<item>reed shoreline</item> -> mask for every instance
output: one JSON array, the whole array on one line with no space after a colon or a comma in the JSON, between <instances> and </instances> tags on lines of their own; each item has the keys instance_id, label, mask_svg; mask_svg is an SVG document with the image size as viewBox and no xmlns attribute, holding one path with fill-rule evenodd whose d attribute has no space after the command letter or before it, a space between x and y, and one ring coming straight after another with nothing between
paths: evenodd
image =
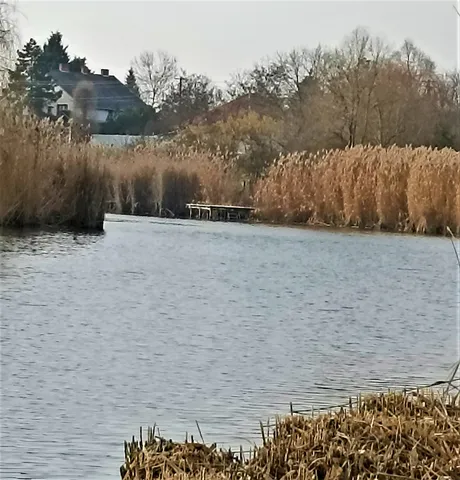
<instances>
[{"instance_id":1,"label":"reed shoreline","mask_svg":"<svg viewBox=\"0 0 460 480\"><path fill-rule=\"evenodd\" d=\"M269 226L281 228L284 227L305 230L320 231L338 233L356 233L374 235L378 234L387 235L410 236L437 237L450 237L446 226L442 231L434 232L418 232L415 230L411 231L395 230L379 227L378 226L372 227L349 226L331 225L327 225L320 223L306 223L272 222L260 220L256 220L251 223L257 225Z\"/></svg>"},{"instance_id":2,"label":"reed shoreline","mask_svg":"<svg viewBox=\"0 0 460 480\"><path fill-rule=\"evenodd\" d=\"M320 223L311 223L289 222L271 221L255 218L245 222L223 222L226 223L235 223L245 225L260 226L278 228L290 228L299 230L318 231L337 233L363 234L376 235L380 234L385 235L411 236L434 237L450 237L446 227L442 232L423 232L395 230L376 227L368 227L362 228L358 226L327 225ZM125 217L154 218L168 220L190 220L187 215L171 217L167 217L155 215L137 214L126 214L110 211L106 211L104 215L104 219L97 228L91 227L77 227L65 224L49 224L45 223L41 224L13 225L9 224L4 226L0 224L0 235L5 235L32 234L44 232L48 233L93 234L104 234L105 230L104 226L106 221L110 221L106 215L114 215ZM210 220L194 220L197 222L207 222Z\"/></svg>"},{"instance_id":3,"label":"reed shoreline","mask_svg":"<svg viewBox=\"0 0 460 480\"><path fill-rule=\"evenodd\" d=\"M0 226L13 228L53 226L84 231L103 230L105 213L111 213L161 217L187 218L186 203L202 203L242 205L255 207L254 222L276 225L339 229L348 228L365 231L403 232L444 235L449 227L456 235L460 234L460 153L450 149L358 146L341 150L335 149L312 154L305 152L287 154L274 159L259 176L246 177L236 160L219 153L183 146L173 141L124 149L100 147L83 142L69 141L68 130L62 123L44 121L18 114L13 106L0 105Z\"/></svg>"},{"instance_id":4,"label":"reed shoreline","mask_svg":"<svg viewBox=\"0 0 460 480\"><path fill-rule=\"evenodd\" d=\"M244 225L260 226L278 228L291 228L299 230L314 231L320 231L336 233L364 234L377 235L419 236L439 238L450 237L446 227L442 232L425 232L394 230L376 227L368 227L362 228L358 226L325 225L320 223L281 222L256 219L252 219L245 222L224 222L227 223L236 223ZM107 219L106 215L115 215L125 217L155 218L169 220L189 220L188 216L165 217L156 215L134 214L128 214L106 211L103 219L98 227L78 227L65 224L42 224L12 225L0 226L0 235L6 235L31 234L43 232L50 233L91 234L104 234L105 230L105 221L111 221ZM210 220L194 220L198 222L206 222Z\"/></svg>"},{"instance_id":5,"label":"reed shoreline","mask_svg":"<svg viewBox=\"0 0 460 480\"><path fill-rule=\"evenodd\" d=\"M290 228L300 230L320 231L336 233L345 233L377 235L377 234L388 235L429 237L438 238L450 237L447 226L440 231L436 232L425 232L409 231L386 229L378 226L372 227L347 226L333 225L326 225L322 223L311 223L289 222L271 221L257 218L253 218L244 222L230 221L232 222L222 222L227 223L243 225L260 226L278 228ZM107 212L105 214L121 216L131 216L143 218L157 218L167 220L191 220L187 215L172 217L166 217L154 215L132 214L125 214L113 212ZM200 222L210 222L210 220L203 220L193 219L193 221ZM221 223L220 221L211 221Z\"/></svg>"},{"instance_id":6,"label":"reed shoreline","mask_svg":"<svg viewBox=\"0 0 460 480\"><path fill-rule=\"evenodd\" d=\"M392 392L360 396L333 410L309 414L292 409L287 416L277 418L268 426L260 423L261 444L250 450L217 449L216 444L206 445L198 423L197 425L200 442L186 436L185 442L177 443L156 435L156 427L149 428L144 441L142 429L138 438L125 443L125 459L120 468L120 480L175 479L191 480L218 479L226 480L300 479L346 480L361 478L408 478L419 479L460 478L460 404L457 386L452 382L436 382L449 384L451 391L428 388L405 392Z\"/></svg>"},{"instance_id":7,"label":"reed shoreline","mask_svg":"<svg viewBox=\"0 0 460 480\"><path fill-rule=\"evenodd\" d=\"M388 148L359 146L344 150L330 150L313 155L308 153L290 154L276 159L261 177L246 181L240 172L224 158L206 151L196 151L169 145L169 149L161 147L142 148L124 158L118 152L119 160L107 167L112 174L110 187L113 213L124 213L163 217L188 218L185 203L205 203L249 206L256 208L251 222L269 225L372 231L446 235L448 226L453 232L460 233L460 153L449 149L438 150L429 148L394 147Z\"/></svg>"}]
</instances>

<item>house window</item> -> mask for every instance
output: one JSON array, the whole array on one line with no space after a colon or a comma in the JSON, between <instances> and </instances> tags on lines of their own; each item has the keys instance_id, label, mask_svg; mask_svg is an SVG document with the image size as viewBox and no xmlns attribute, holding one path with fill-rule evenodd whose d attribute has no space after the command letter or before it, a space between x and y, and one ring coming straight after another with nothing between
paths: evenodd
<instances>
[{"instance_id":1,"label":"house window","mask_svg":"<svg viewBox=\"0 0 460 480\"><path fill-rule=\"evenodd\" d=\"M67 110L68 112L68 104L58 104L57 107L57 113L58 115L66 112Z\"/></svg>"}]
</instances>

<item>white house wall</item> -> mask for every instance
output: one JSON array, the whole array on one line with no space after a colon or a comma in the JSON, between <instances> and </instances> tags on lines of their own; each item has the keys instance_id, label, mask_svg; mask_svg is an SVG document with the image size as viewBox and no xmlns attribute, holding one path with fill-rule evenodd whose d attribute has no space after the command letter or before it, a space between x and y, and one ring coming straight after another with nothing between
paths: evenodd
<instances>
[{"instance_id":1,"label":"white house wall","mask_svg":"<svg viewBox=\"0 0 460 480\"><path fill-rule=\"evenodd\" d=\"M67 93L59 88L56 88L55 91L60 92L58 91L62 92L61 96L58 100L57 102L52 102L48 104L45 108L45 112L48 112L48 105L51 109L51 112L49 112L53 115L57 115L57 105L65 104L69 105L68 106L69 111L73 111L74 107L74 102L72 97Z\"/></svg>"},{"instance_id":2,"label":"white house wall","mask_svg":"<svg viewBox=\"0 0 460 480\"><path fill-rule=\"evenodd\" d=\"M74 101L72 97L66 92L58 87L54 90L62 92L60 97L57 102L53 102L44 107L44 111L52 114L53 115L57 115L57 109L58 105L67 104L70 112L74 112ZM91 116L93 121L98 123L102 123L106 122L109 114L108 110L95 110ZM52 110L49 112L48 107Z\"/></svg>"}]
</instances>

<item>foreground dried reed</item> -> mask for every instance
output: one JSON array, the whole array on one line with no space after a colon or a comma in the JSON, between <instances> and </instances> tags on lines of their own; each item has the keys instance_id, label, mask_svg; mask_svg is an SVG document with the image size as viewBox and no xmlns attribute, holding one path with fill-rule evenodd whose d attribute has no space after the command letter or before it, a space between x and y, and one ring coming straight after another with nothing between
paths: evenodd
<instances>
[{"instance_id":1,"label":"foreground dried reed","mask_svg":"<svg viewBox=\"0 0 460 480\"><path fill-rule=\"evenodd\" d=\"M19 227L28 226L59 225L79 228L102 229L106 204L107 173L100 163L94 150L88 146L69 143L67 133L62 124L40 121L34 117L21 115L15 108L0 100L0 225Z\"/></svg>"},{"instance_id":2,"label":"foreground dried reed","mask_svg":"<svg viewBox=\"0 0 460 480\"><path fill-rule=\"evenodd\" d=\"M262 218L269 221L296 222L337 226L358 226L362 228L379 228L395 231L406 231L430 233L445 233L447 226L460 233L460 153L450 149L382 147L359 147L342 150L323 151L314 155L294 154L279 158L268 171L266 176L258 182L255 192L255 203Z\"/></svg>"},{"instance_id":3,"label":"foreground dried reed","mask_svg":"<svg viewBox=\"0 0 460 480\"><path fill-rule=\"evenodd\" d=\"M264 445L256 450L249 459L239 458L229 451L217 451L214 445L210 447L196 443L177 444L155 437L151 430L146 443L133 441L125 446L125 462L121 469L121 480L171 479L175 478L192 479L249 479L253 480L278 479L314 479L335 480L400 478L409 479L460 479L460 403L457 397L439 395L431 390L411 394L395 393L367 396L348 408L335 412L312 417L293 415L277 421L270 438L264 437Z\"/></svg>"}]
</instances>

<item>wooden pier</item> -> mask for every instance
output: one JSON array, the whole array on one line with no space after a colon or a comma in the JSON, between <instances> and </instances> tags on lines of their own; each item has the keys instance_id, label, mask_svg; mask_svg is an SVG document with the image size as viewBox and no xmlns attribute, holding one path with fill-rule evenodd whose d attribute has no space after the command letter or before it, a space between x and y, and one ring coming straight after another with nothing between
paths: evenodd
<instances>
[{"instance_id":1,"label":"wooden pier","mask_svg":"<svg viewBox=\"0 0 460 480\"><path fill-rule=\"evenodd\" d=\"M191 219L202 219L216 221L237 221L243 222L249 220L252 212L255 211L253 207L227 205L216 205L196 203L190 203L185 206L189 211Z\"/></svg>"}]
</instances>

